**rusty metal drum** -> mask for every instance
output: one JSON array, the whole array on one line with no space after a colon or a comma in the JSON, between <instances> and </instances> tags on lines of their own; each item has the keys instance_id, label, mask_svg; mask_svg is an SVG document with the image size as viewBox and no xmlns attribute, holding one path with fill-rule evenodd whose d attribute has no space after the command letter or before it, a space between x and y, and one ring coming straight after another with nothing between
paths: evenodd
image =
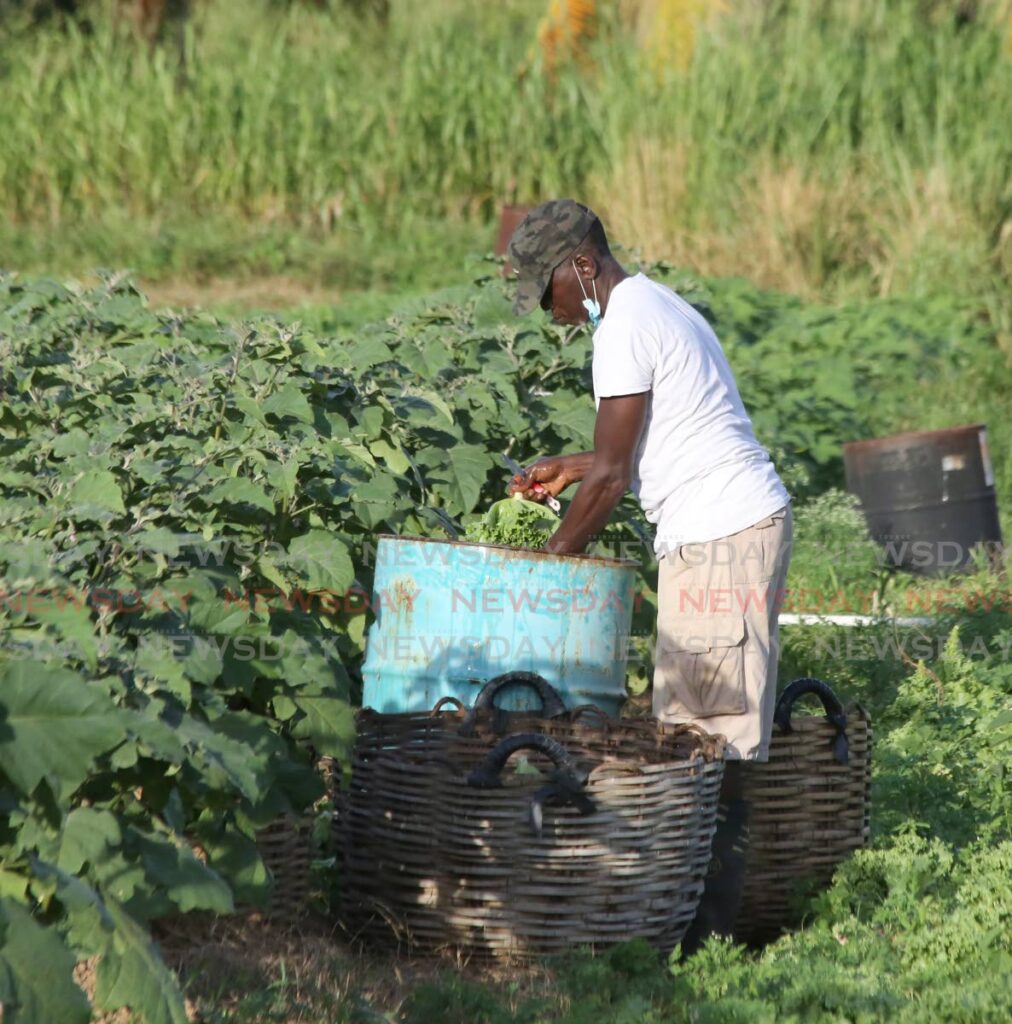
<instances>
[{"instance_id":1,"label":"rusty metal drum","mask_svg":"<svg viewBox=\"0 0 1012 1024\"><path fill-rule=\"evenodd\" d=\"M872 538L883 546L888 564L927 576L945 575L972 564L974 549L983 548L994 562L1000 559L1002 541L986 426L977 424L934 431L915 432L843 445L847 489L860 498Z\"/></svg>"},{"instance_id":2,"label":"rusty metal drum","mask_svg":"<svg viewBox=\"0 0 1012 1024\"><path fill-rule=\"evenodd\" d=\"M635 562L583 555L567 555L473 543L383 535L377 544L372 606L376 618L368 634L363 674L363 705L385 714L429 710L441 697L454 697L469 707L485 682L508 671L537 672L557 689L568 706L593 703L614 716L624 699L628 641L635 596ZM500 705L508 710L536 710L537 694L520 688L503 695Z\"/></svg>"}]
</instances>

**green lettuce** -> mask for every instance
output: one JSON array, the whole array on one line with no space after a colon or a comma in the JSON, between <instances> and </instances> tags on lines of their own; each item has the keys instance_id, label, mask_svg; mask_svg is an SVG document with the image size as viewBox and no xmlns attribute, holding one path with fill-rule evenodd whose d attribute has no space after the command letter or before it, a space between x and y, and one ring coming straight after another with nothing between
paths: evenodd
<instances>
[{"instance_id":1,"label":"green lettuce","mask_svg":"<svg viewBox=\"0 0 1012 1024\"><path fill-rule=\"evenodd\" d=\"M508 498L493 503L483 516L466 527L464 540L475 542L533 549L541 548L556 530L561 518L544 505L521 498Z\"/></svg>"}]
</instances>

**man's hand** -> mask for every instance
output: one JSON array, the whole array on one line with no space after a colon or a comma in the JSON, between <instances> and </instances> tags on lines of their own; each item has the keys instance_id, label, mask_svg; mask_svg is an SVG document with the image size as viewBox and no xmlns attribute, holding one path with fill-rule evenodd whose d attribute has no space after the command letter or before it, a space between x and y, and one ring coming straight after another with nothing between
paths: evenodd
<instances>
[{"instance_id":1,"label":"man's hand","mask_svg":"<svg viewBox=\"0 0 1012 1024\"><path fill-rule=\"evenodd\" d=\"M513 476L507 491L511 494L519 493L526 499L542 503L547 496L556 497L571 484L581 480L589 465L593 453L581 453L576 455L549 457L539 460L526 469L522 475ZM534 490L534 484L540 484L545 490Z\"/></svg>"}]
</instances>

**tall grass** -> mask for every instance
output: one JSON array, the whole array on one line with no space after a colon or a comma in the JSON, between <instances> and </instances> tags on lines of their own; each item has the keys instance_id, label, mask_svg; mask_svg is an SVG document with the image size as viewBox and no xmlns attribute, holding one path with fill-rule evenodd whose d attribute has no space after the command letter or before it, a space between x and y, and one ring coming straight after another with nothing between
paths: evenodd
<instances>
[{"instance_id":1,"label":"tall grass","mask_svg":"<svg viewBox=\"0 0 1012 1024\"><path fill-rule=\"evenodd\" d=\"M399 244L439 220L483 224L503 201L535 201L558 193L588 196L608 217L615 236L650 256L670 256L711 273L741 273L801 293L924 293L944 288L1000 297L1007 289L1012 208L1012 135L1002 125L1012 103L1012 67L998 5L985 6L978 20L958 29L946 6L926 0L777 0L737 6L701 27L687 67L658 68L616 20L587 45L590 60L549 74L540 67L534 41L541 0L481 4L401 0L388 27L362 23L305 5L208 1L189 30L183 71L173 50L150 51L117 26L111 13L93 17L93 31L50 27L0 42L0 209L8 221L6 238L74 233L86 226L118 223L154 230L203 221L341 240L343 245Z\"/></svg>"},{"instance_id":2,"label":"tall grass","mask_svg":"<svg viewBox=\"0 0 1012 1024\"><path fill-rule=\"evenodd\" d=\"M852 3L795 3L770 6L765 17L728 17L703 42L687 75L667 79L652 102L631 108L623 122L630 127L614 144L614 162L597 185L602 196L618 185L616 212L625 234L640 239L651 255L674 255L712 272L738 271L796 291L818 290L827 285L919 292L1008 277L1012 203L1012 136L1000 129L1001 112L1012 99L1012 60L1004 53L998 22L964 27L924 19L924 2Z\"/></svg>"}]
</instances>

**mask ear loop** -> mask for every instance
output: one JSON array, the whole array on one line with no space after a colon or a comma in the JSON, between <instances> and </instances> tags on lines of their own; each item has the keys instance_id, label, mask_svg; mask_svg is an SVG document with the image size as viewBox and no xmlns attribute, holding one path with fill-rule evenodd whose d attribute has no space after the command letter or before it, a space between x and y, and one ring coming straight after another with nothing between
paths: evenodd
<instances>
[{"instance_id":1,"label":"mask ear loop","mask_svg":"<svg viewBox=\"0 0 1012 1024\"><path fill-rule=\"evenodd\" d=\"M600 305L597 297L596 288L596 279L592 279L592 286L594 297L592 301L586 290L579 272L574 260L570 260L573 267L584 298L583 304L588 313L588 320L591 325L595 327L600 323L601 318Z\"/></svg>"},{"instance_id":2,"label":"mask ear loop","mask_svg":"<svg viewBox=\"0 0 1012 1024\"><path fill-rule=\"evenodd\" d=\"M589 300L590 297L586 290L580 274L574 260L570 260L572 265L585 300ZM596 282L592 281L592 284L594 288L594 300L597 301L596 290Z\"/></svg>"}]
</instances>

